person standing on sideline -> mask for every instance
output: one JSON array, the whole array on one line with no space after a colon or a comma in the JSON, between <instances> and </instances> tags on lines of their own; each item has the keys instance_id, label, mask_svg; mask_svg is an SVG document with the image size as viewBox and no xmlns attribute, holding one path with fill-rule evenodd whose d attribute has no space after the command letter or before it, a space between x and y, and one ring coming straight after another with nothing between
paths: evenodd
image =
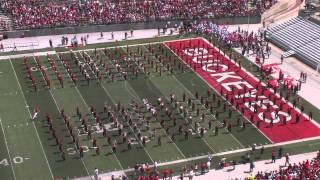
<instances>
[{"instance_id":1,"label":"person standing on sideline","mask_svg":"<svg viewBox=\"0 0 320 180\"><path fill-rule=\"evenodd\" d=\"M275 150L272 150L272 154L271 157L272 161L270 162L275 163L276 159L276 155Z\"/></svg>"},{"instance_id":2,"label":"person standing on sideline","mask_svg":"<svg viewBox=\"0 0 320 180\"><path fill-rule=\"evenodd\" d=\"M189 180L192 180L194 175L193 169L191 169L189 173Z\"/></svg>"},{"instance_id":3,"label":"person standing on sideline","mask_svg":"<svg viewBox=\"0 0 320 180\"><path fill-rule=\"evenodd\" d=\"M285 156L285 165L284 165L286 168L287 164L289 165L290 158L289 157L289 153L286 153Z\"/></svg>"},{"instance_id":4,"label":"person standing on sideline","mask_svg":"<svg viewBox=\"0 0 320 180\"><path fill-rule=\"evenodd\" d=\"M94 180L98 180L99 178L99 171L96 167L94 170Z\"/></svg>"},{"instance_id":5,"label":"person standing on sideline","mask_svg":"<svg viewBox=\"0 0 320 180\"><path fill-rule=\"evenodd\" d=\"M49 42L50 48L54 48L53 47L52 39L49 39Z\"/></svg>"},{"instance_id":6,"label":"person standing on sideline","mask_svg":"<svg viewBox=\"0 0 320 180\"><path fill-rule=\"evenodd\" d=\"M260 155L263 155L264 153L264 147L263 145L260 149Z\"/></svg>"},{"instance_id":7,"label":"person standing on sideline","mask_svg":"<svg viewBox=\"0 0 320 180\"><path fill-rule=\"evenodd\" d=\"M114 34L115 33L111 32L111 40L114 40Z\"/></svg>"},{"instance_id":8,"label":"person standing on sideline","mask_svg":"<svg viewBox=\"0 0 320 180\"><path fill-rule=\"evenodd\" d=\"M133 29L131 27L130 32L130 37L133 37Z\"/></svg>"},{"instance_id":9,"label":"person standing on sideline","mask_svg":"<svg viewBox=\"0 0 320 180\"><path fill-rule=\"evenodd\" d=\"M281 159L282 158L283 150L281 147L278 149L278 158Z\"/></svg>"},{"instance_id":10,"label":"person standing on sideline","mask_svg":"<svg viewBox=\"0 0 320 180\"><path fill-rule=\"evenodd\" d=\"M254 168L254 162L252 161L250 161L250 172L249 170L250 174L253 170Z\"/></svg>"},{"instance_id":11,"label":"person standing on sideline","mask_svg":"<svg viewBox=\"0 0 320 180\"><path fill-rule=\"evenodd\" d=\"M102 30L100 33L100 38L103 39L103 35L104 37Z\"/></svg>"}]
</instances>

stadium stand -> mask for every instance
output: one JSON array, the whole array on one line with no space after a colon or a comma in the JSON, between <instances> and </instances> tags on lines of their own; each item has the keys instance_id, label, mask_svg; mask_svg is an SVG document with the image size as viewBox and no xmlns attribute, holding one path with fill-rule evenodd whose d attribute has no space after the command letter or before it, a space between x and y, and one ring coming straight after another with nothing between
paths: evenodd
<instances>
[{"instance_id":1,"label":"stadium stand","mask_svg":"<svg viewBox=\"0 0 320 180\"><path fill-rule=\"evenodd\" d=\"M11 30L11 19L8 17L4 15L4 14L0 9L0 32L2 31L6 31Z\"/></svg>"},{"instance_id":2,"label":"stadium stand","mask_svg":"<svg viewBox=\"0 0 320 180\"><path fill-rule=\"evenodd\" d=\"M179 0L125 1L108 0L100 1L91 0L85 1L73 1L69 0L65 1L41 0L1 0L2 8L12 19L16 29L33 29L47 27L57 27L81 25L94 24L108 24L121 23L144 22L159 20L179 20L218 17L224 17L245 16L249 15L253 16L260 15L272 6L275 1L269 0L220 0L216 1L206 0L205 1L199 0L188 1L184 0Z\"/></svg>"},{"instance_id":3,"label":"stadium stand","mask_svg":"<svg viewBox=\"0 0 320 180\"><path fill-rule=\"evenodd\" d=\"M288 167L282 168L280 167L278 171L258 172L255 177L255 179L318 179L320 174L319 173L320 169L319 165L320 155L318 152L318 156L311 160L306 159L308 160L298 163L299 164L294 163L294 164L289 163Z\"/></svg>"},{"instance_id":4,"label":"stadium stand","mask_svg":"<svg viewBox=\"0 0 320 180\"><path fill-rule=\"evenodd\" d=\"M304 18L300 17L297 17L290 20L271 28L267 32L268 36L271 42L284 49L283 57L285 58L294 55L302 61L312 67L317 68L320 62L319 55L320 57L320 26Z\"/></svg>"}]
</instances>

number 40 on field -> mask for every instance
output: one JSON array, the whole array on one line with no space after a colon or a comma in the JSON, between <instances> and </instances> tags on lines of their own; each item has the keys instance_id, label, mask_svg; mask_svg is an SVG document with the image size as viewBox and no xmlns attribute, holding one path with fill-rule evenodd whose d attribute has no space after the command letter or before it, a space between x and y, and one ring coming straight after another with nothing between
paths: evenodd
<instances>
[{"instance_id":1,"label":"number 40 on field","mask_svg":"<svg viewBox=\"0 0 320 180\"><path fill-rule=\"evenodd\" d=\"M15 164L20 164L24 162L24 160L30 159L28 158L24 158L20 156L15 156L17 157L12 158L12 163ZM6 166L10 165L9 161L6 157L4 160L3 158L0 162L0 165Z\"/></svg>"}]
</instances>

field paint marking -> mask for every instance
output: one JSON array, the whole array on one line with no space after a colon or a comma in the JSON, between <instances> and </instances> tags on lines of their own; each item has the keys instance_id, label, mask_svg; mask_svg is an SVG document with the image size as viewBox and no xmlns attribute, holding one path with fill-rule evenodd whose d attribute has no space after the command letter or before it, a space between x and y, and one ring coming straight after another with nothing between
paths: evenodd
<instances>
[{"instance_id":1,"label":"field paint marking","mask_svg":"<svg viewBox=\"0 0 320 180\"><path fill-rule=\"evenodd\" d=\"M117 104L114 100L111 95L108 91L104 86L102 83L101 86L109 97L110 97L110 100L116 105ZM146 148L142 145L140 141L138 141L139 143L143 148L146 153L149 157L152 162L154 162L154 161L149 153ZM138 139L136 134L134 132L134 131L131 126L129 126L131 130L134 134L134 137L135 135L137 139Z\"/></svg>"},{"instance_id":2,"label":"field paint marking","mask_svg":"<svg viewBox=\"0 0 320 180\"><path fill-rule=\"evenodd\" d=\"M102 83L100 85L108 96L110 97L110 99L115 106L117 104L113 98L112 97L108 90L106 89ZM146 149L141 143L142 142L138 141L139 143L143 148L146 153L149 157L152 162L154 162L154 161L149 153ZM134 135L134 137L135 135L137 139L139 139L135 133L134 132L134 131L131 126L129 126ZM80 54L82 58L84 58L81 54L82 53L78 53ZM88 54L90 58L91 60L91 56ZM90 68L92 71L91 67Z\"/></svg>"},{"instance_id":3,"label":"field paint marking","mask_svg":"<svg viewBox=\"0 0 320 180\"><path fill-rule=\"evenodd\" d=\"M117 104L113 98L112 97L108 90L106 89L102 83L100 85L108 96L110 97L110 99L115 106ZM154 161L151 156L147 150L142 144L140 141L138 141L139 143L143 148L146 153L149 157L152 162L154 162ZM129 126L134 135L134 137L135 135L137 139L139 139L135 133L134 132L134 131L131 126ZM82 58L84 59L84 58L81 53L79 53ZM91 56L88 54L87 54L90 58L91 60ZM92 72L92 68L90 66L90 68ZM95 77L97 78L96 74Z\"/></svg>"},{"instance_id":4,"label":"field paint marking","mask_svg":"<svg viewBox=\"0 0 320 180\"><path fill-rule=\"evenodd\" d=\"M193 95L190 91L190 90L185 87L176 77L177 76L173 76L174 79L186 90L188 90L186 91L190 93L189 94L193 96ZM244 145L236 138L235 137L232 133L227 133L230 135L231 135L232 138L235 139L235 140L240 146L244 148ZM208 146L209 144L210 149L214 150L213 149L210 144L205 140L207 139L203 139ZM172 53L173 51L166 45L168 44L163 43ZM201 106L205 108L208 113L207 107L206 109L202 103L201 102ZM211 113L210 112L210 116L211 116L216 119ZM220 124L221 124L219 120L218 122ZM194 85L194 83L191 84ZM225 128L224 128L225 130L227 129ZM177 56L176 53L175 55Z\"/></svg>"},{"instance_id":5,"label":"field paint marking","mask_svg":"<svg viewBox=\"0 0 320 180\"><path fill-rule=\"evenodd\" d=\"M117 46L118 45L102 48L96 48L97 51L98 50L111 49L118 48L129 47L140 46L156 44L159 44L167 42L171 42L187 40L192 39L198 39L198 37L194 37L190 38L186 38L173 40L155 41L148 43L133 44L129 45L125 45ZM72 52L90 51L94 51L95 49L79 49L81 50L76 50ZM60 52L57 53L71 53L69 52L73 50L71 50L68 51Z\"/></svg>"},{"instance_id":6,"label":"field paint marking","mask_svg":"<svg viewBox=\"0 0 320 180\"><path fill-rule=\"evenodd\" d=\"M220 95L220 93L209 83L202 77L196 72L195 72L193 68L188 65L184 60L169 48L169 50L173 53L185 64L200 78L219 95L219 96L230 104L229 101L226 100L224 96ZM272 143L274 142L265 135L264 134L260 129L256 127L256 125L251 122L248 118L243 115L242 114L239 110L236 109L237 112L241 115L242 115L242 117L252 124L262 135ZM211 43L209 43L206 41L209 45L215 48ZM232 107L234 107L233 104ZM230 58L229 60L231 61Z\"/></svg>"},{"instance_id":7,"label":"field paint marking","mask_svg":"<svg viewBox=\"0 0 320 180\"><path fill-rule=\"evenodd\" d=\"M33 120L32 122L33 126L36 132L37 137L41 147L43 153L47 164L51 175L51 178L54 180L54 176L51 169L50 165L45 152L40 138L34 122ZM17 76L16 72L12 63L11 58L9 59L12 69L13 69L16 80L18 83L19 88L21 93L24 100L25 105L28 106L26 99L21 86ZM28 112L31 120L32 116L32 115L29 108L27 108L27 109Z\"/></svg>"},{"instance_id":8,"label":"field paint marking","mask_svg":"<svg viewBox=\"0 0 320 180\"><path fill-rule=\"evenodd\" d=\"M75 89L83 102L85 106L89 109L90 109L90 108L83 97L79 90L77 86L74 86ZM119 160L115 154L113 152L113 155L118 163L122 169L124 169L121 164ZM62 62L60 58L59 57L58 55L58 59L61 61L59 61L62 65ZM69 77L70 78L71 78L69 73L67 71L67 73ZM66 72L65 68L64 71ZM79 133L79 128L78 131Z\"/></svg>"},{"instance_id":9,"label":"field paint marking","mask_svg":"<svg viewBox=\"0 0 320 180\"><path fill-rule=\"evenodd\" d=\"M281 101L284 101L293 108L299 113L303 115L308 121L309 119L309 118L307 114L303 113L301 113L301 111L298 107L293 107L293 104L289 101L283 99L285 98L280 98L280 96L278 92L274 92L273 88L269 88L269 91L274 93ZM259 79L246 69L244 68L242 68L242 70L252 77L257 81L259 81ZM217 50L219 50L220 49L214 46L208 41L204 38L201 37L201 39L209 44L209 45ZM238 67L240 66L235 62L236 61L231 60L227 54L225 55L224 55L228 60L232 62ZM320 124L314 120L313 119L309 120L316 126L319 128L320 128ZM263 82L260 83L264 86L268 86ZM246 58L248 61L252 62L252 61ZM220 54L223 53L222 50ZM252 63L255 64L257 63ZM308 102L307 99L306 101Z\"/></svg>"},{"instance_id":10,"label":"field paint marking","mask_svg":"<svg viewBox=\"0 0 320 180\"><path fill-rule=\"evenodd\" d=\"M49 90L50 94L54 102L59 113L61 113L58 105L56 99L55 99L53 94L50 88ZM82 158L81 160L88 175L90 175L90 174ZM41 75L44 80L46 79L44 77L41 71ZM33 56L34 62L37 63L35 59L35 56ZM75 143L74 146L75 147L76 147Z\"/></svg>"},{"instance_id":11,"label":"field paint marking","mask_svg":"<svg viewBox=\"0 0 320 180\"><path fill-rule=\"evenodd\" d=\"M167 133L168 132L164 131L166 135L171 141L172 143L173 141L173 145L174 144L176 148L182 156L183 158L187 158L186 157L179 147L177 145ZM133 62L137 65L138 65L139 68L142 69L137 63L137 61L133 60ZM140 101L138 102L141 102L141 98L140 97L136 98ZM164 130L162 127L161 130ZM148 78L149 80L151 79L149 78ZM134 94L136 94L135 91ZM124 50L123 47L122 49ZM147 82L148 84L148 81ZM158 122L157 123L158 125Z\"/></svg>"},{"instance_id":12,"label":"field paint marking","mask_svg":"<svg viewBox=\"0 0 320 180\"><path fill-rule=\"evenodd\" d=\"M203 142L207 145L212 152L216 152L209 144L206 139L202 138L201 138ZM192 129L196 130L193 126L192 124L190 125ZM146 82L152 81L149 77L148 79L149 81ZM166 96L165 99L169 100L168 96L167 98ZM185 88L184 85L183 87Z\"/></svg>"},{"instance_id":13,"label":"field paint marking","mask_svg":"<svg viewBox=\"0 0 320 180\"><path fill-rule=\"evenodd\" d=\"M12 161L10 153L8 146L6 137L3 126L1 117L0 119L0 123L4 138L4 140L6 147L9 158L11 169L12 169L13 175L14 180L16 180L15 170L14 172L14 170Z\"/></svg>"},{"instance_id":14,"label":"field paint marking","mask_svg":"<svg viewBox=\"0 0 320 180\"><path fill-rule=\"evenodd\" d=\"M235 137L232 133L228 133L243 149L244 147L244 145L236 138ZM189 93L190 94L193 96L193 95L190 91L190 90L185 87L174 75L174 80L175 78L177 82L182 85L184 89L186 89ZM209 112L208 111L208 110L201 102L201 106L205 108L205 111ZM210 116L216 119L215 116L210 113ZM221 124L221 123L218 119L218 123ZM198 99L195 101L199 101ZM225 128L224 128L225 130L227 129Z\"/></svg>"}]
</instances>

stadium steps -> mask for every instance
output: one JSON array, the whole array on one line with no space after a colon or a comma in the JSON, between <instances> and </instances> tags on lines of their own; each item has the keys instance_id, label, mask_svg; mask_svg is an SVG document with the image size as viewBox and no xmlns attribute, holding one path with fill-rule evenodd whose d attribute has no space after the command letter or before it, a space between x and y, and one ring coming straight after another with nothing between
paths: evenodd
<instances>
[{"instance_id":1,"label":"stadium steps","mask_svg":"<svg viewBox=\"0 0 320 180\"><path fill-rule=\"evenodd\" d=\"M287 51L282 54L283 58L286 58L291 56L295 54L295 51L291 50L290 50L288 51Z\"/></svg>"},{"instance_id":2,"label":"stadium steps","mask_svg":"<svg viewBox=\"0 0 320 180\"><path fill-rule=\"evenodd\" d=\"M300 60L314 68L316 68L320 62L320 26L306 19L299 17L290 20L286 22L280 24L267 30L268 36L271 42L279 46L285 50L283 54L284 57L288 57L294 55L300 59Z\"/></svg>"}]
</instances>

